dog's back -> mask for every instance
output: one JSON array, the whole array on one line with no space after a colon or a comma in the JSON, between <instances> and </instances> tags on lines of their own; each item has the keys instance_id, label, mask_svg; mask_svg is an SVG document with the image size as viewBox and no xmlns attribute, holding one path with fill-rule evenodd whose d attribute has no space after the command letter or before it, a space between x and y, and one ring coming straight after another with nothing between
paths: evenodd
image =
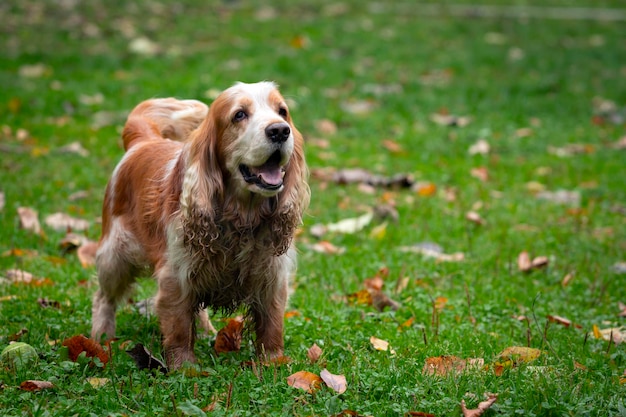
<instances>
[{"instance_id":1,"label":"dog's back","mask_svg":"<svg viewBox=\"0 0 626 417\"><path fill-rule=\"evenodd\" d=\"M205 119L208 112L208 106L198 100L179 100L172 98L146 100L135 107L128 117L122 135L125 151L139 141L155 139L170 139L183 142L193 130Z\"/></svg>"}]
</instances>

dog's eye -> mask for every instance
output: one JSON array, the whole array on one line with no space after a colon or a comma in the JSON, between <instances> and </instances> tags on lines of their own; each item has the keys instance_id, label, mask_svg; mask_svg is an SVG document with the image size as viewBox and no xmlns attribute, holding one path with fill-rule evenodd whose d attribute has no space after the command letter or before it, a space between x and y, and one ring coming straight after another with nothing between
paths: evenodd
<instances>
[{"instance_id":1,"label":"dog's eye","mask_svg":"<svg viewBox=\"0 0 626 417\"><path fill-rule=\"evenodd\" d=\"M239 122L247 118L247 114L245 111L239 110L241 111L238 111L234 114L233 119L234 122Z\"/></svg>"},{"instance_id":2,"label":"dog's eye","mask_svg":"<svg viewBox=\"0 0 626 417\"><path fill-rule=\"evenodd\" d=\"M287 109L283 107L280 107L278 111L278 114L282 117L286 118L288 114Z\"/></svg>"}]
</instances>

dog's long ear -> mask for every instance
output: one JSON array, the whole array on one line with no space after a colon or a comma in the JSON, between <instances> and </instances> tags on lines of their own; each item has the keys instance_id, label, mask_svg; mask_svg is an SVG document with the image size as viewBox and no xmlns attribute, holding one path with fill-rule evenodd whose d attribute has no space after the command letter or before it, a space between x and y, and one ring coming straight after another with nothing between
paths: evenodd
<instances>
[{"instance_id":1,"label":"dog's long ear","mask_svg":"<svg viewBox=\"0 0 626 417\"><path fill-rule=\"evenodd\" d=\"M214 212L214 201L222 201L224 189L223 176L218 158L218 134L217 125L213 112L209 111L208 116L196 130L191 133L186 147L187 169L184 177L181 203L183 212L190 215L195 210L206 213Z\"/></svg>"}]
</instances>

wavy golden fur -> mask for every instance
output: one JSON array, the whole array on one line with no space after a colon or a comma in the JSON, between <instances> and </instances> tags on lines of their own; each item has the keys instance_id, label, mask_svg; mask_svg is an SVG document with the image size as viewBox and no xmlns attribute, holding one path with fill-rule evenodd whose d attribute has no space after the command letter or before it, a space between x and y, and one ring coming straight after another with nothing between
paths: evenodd
<instances>
[{"instance_id":1,"label":"wavy golden fur","mask_svg":"<svg viewBox=\"0 0 626 417\"><path fill-rule=\"evenodd\" d=\"M129 116L122 135L126 154L116 168L107 187L103 207L103 231L96 259L100 287L93 299L92 338L114 337L116 308L139 274L148 266L158 281L156 311L159 318L168 365L175 369L185 361L194 361L195 316L199 316L204 327L212 327L201 309L208 307L231 310L245 304L254 324L258 352L274 358L283 354L283 318L287 297L289 279L295 270L296 260L293 237L309 201L308 174L301 135L293 123L285 101L272 82L237 84L223 92L208 109L203 103L193 100L158 99L148 100L138 105Z\"/></svg>"}]
</instances>

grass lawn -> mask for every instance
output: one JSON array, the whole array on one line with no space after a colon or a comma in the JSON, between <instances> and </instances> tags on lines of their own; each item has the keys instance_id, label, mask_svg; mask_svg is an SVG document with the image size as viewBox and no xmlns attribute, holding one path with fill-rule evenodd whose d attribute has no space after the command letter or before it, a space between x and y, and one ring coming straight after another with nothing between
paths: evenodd
<instances>
[{"instance_id":1,"label":"grass lawn","mask_svg":"<svg viewBox=\"0 0 626 417\"><path fill-rule=\"evenodd\" d=\"M272 7L249 1L88 1L10 0L0 3L0 277L0 350L15 339L35 347L39 360L18 369L0 366L0 414L8 416L115 415L350 416L461 415L460 401L475 409L488 392L499 396L485 415L560 416L626 416L626 312L626 203L626 22L595 19L593 10L581 11L589 19L543 18L536 8L532 18L495 0L496 11L516 11L517 17L480 17L469 1L465 14L399 1L275 1ZM152 97L198 98L210 104L216 93L237 81L275 80L289 99L294 120L307 139L306 151L311 173L312 202L298 239L299 267L286 321L285 349L291 363L266 366L256 363L250 337L245 335L240 352L215 355L212 338L199 339L195 349L200 362L194 372L163 375L140 370L123 349L140 342L160 358L160 337L156 318L143 316L134 303L152 296L156 286L149 278L141 281L131 303L118 311L118 342L111 347L112 360L104 367L92 366L82 357L75 363L64 358L61 341L90 331L91 297L96 287L95 270L59 247L67 230L56 230L44 222L48 215L62 213L91 222L82 235L97 241L103 190L122 152L119 136L127 113L140 101ZM312 393L288 385L286 378L300 370L318 374L324 369L347 378L347 390L341 395L325 385ZM414 186L402 188L338 183L332 173L357 168L385 177L408 175ZM357 231L320 233L318 227L361 216L373 210L387 212ZM377 309L363 291L366 279L381 276L383 294L398 303L397 309ZM18 207L36 209L42 230L39 234L20 227ZM508 361L499 354L512 346L536 348L539 356ZM548 264L523 273L518 265L522 251ZM49 381L55 387L34 392L19 389L25 380ZM592 7L613 8L612 16L625 16L624 2L603 0ZM445 363L443 356L460 358L450 370L442 366L429 373L426 363ZM592 2L553 0L549 5L570 10ZM14 268L34 274L32 283L13 283ZM306 353L314 343L324 352L313 364ZM391 344L385 352L372 345L372 336ZM434 243L441 251L433 257L422 252ZM226 322L218 314L213 321L219 329ZM470 367L469 358L481 359L484 364ZM528 5L545 6L545 2L529 0Z\"/></svg>"}]
</instances>

